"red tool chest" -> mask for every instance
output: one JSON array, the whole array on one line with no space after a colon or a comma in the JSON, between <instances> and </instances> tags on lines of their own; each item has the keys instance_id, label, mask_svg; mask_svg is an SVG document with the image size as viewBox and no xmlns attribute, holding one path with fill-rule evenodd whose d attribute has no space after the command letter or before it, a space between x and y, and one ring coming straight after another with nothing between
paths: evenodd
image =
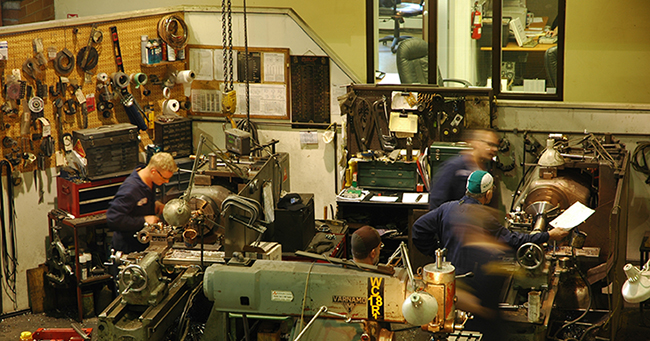
<instances>
[{"instance_id":1,"label":"red tool chest","mask_svg":"<svg viewBox=\"0 0 650 341\"><path fill-rule=\"evenodd\" d=\"M57 177L57 186L58 208L66 211L78 218L95 214L106 212L108 205L127 176L121 176L92 181L74 181L61 177Z\"/></svg>"}]
</instances>

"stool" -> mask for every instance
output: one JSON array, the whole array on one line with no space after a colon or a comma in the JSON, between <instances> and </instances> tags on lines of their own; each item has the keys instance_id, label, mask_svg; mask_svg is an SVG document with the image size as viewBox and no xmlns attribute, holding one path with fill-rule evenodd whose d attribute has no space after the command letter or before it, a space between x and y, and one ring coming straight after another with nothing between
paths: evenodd
<instances>
[{"instance_id":1,"label":"stool","mask_svg":"<svg viewBox=\"0 0 650 341\"><path fill-rule=\"evenodd\" d=\"M639 248L640 256L640 266L643 267L650 257L650 231L646 231L643 236L642 241ZM644 308L650 306L650 300L647 300L640 303L639 302L641 325L647 326L645 322L644 315Z\"/></svg>"}]
</instances>

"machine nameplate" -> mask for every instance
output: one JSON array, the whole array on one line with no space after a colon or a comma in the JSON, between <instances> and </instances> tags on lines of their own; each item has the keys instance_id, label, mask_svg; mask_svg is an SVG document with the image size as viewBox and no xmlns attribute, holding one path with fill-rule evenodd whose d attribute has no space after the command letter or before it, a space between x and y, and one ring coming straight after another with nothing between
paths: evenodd
<instances>
[{"instance_id":1,"label":"machine nameplate","mask_svg":"<svg viewBox=\"0 0 650 341\"><path fill-rule=\"evenodd\" d=\"M293 292L289 291L285 291L273 290L271 294L271 299L272 301L285 302L292 302L294 298Z\"/></svg>"},{"instance_id":2,"label":"machine nameplate","mask_svg":"<svg viewBox=\"0 0 650 341\"><path fill-rule=\"evenodd\" d=\"M333 295L332 298L332 302L335 303L342 303L361 304L366 304L367 301L365 297L353 296L347 296Z\"/></svg>"},{"instance_id":3,"label":"machine nameplate","mask_svg":"<svg viewBox=\"0 0 650 341\"><path fill-rule=\"evenodd\" d=\"M368 280L368 317L376 320L384 318L384 278L378 277L369 277Z\"/></svg>"}]
</instances>

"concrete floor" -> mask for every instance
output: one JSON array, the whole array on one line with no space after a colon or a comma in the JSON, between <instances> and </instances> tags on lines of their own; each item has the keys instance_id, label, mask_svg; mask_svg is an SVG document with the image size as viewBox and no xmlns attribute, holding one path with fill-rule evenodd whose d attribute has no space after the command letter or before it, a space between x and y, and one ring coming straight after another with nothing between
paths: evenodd
<instances>
[{"instance_id":1,"label":"concrete floor","mask_svg":"<svg viewBox=\"0 0 650 341\"><path fill-rule=\"evenodd\" d=\"M18 340L21 332L26 331L34 332L39 328L71 328L71 323L78 323L73 319L77 312L71 310L55 311L48 313L35 314L27 313L7 318L0 319L0 341L7 340ZM623 311L621 315L621 329L617 332L615 341L639 341L650 340L650 311L645 312L646 326L641 323L641 317L638 306L628 305ZM395 333L394 341L426 341L430 340L427 334L416 328L416 329L403 330ZM78 324L83 328L95 328L97 325L97 317L94 318L84 319L83 323ZM476 340L476 338L459 338L456 340ZM587 337L585 341L595 339Z\"/></svg>"}]
</instances>

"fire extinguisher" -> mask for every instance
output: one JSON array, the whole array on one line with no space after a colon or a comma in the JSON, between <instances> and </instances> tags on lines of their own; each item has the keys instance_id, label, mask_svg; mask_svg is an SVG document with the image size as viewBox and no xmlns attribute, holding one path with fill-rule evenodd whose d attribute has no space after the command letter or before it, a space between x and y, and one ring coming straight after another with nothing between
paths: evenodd
<instances>
[{"instance_id":1,"label":"fire extinguisher","mask_svg":"<svg viewBox=\"0 0 650 341\"><path fill-rule=\"evenodd\" d=\"M479 2L475 2L474 9L472 12L472 27L471 38L474 39L479 39L481 38L482 30L482 15L481 6L477 3Z\"/></svg>"}]
</instances>

